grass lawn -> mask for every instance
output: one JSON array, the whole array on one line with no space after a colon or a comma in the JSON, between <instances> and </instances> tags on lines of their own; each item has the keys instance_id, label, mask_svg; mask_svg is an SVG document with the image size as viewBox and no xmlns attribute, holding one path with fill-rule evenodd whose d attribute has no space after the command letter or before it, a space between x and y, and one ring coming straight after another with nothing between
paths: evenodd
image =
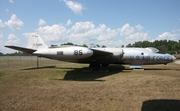
<instances>
[{"instance_id":1,"label":"grass lawn","mask_svg":"<svg viewBox=\"0 0 180 111\"><path fill-rule=\"evenodd\" d=\"M88 69L88 64L79 64L57 61L41 58L39 64L39 68L36 67L36 57L0 57L0 111L9 111L13 110L18 111L30 110L32 111L36 110L41 111L106 111L167 111L171 110L174 111L180 111L180 65L173 63L166 65L151 65L143 66L145 70L131 70L128 65L110 65L108 68L109 72L89 72L83 71Z\"/></svg>"}]
</instances>

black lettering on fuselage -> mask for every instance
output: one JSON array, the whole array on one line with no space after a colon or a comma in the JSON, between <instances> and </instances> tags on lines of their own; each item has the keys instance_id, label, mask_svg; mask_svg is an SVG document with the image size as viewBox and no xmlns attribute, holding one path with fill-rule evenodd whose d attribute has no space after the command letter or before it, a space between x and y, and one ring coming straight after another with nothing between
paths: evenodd
<instances>
[{"instance_id":1,"label":"black lettering on fuselage","mask_svg":"<svg viewBox=\"0 0 180 111\"><path fill-rule=\"evenodd\" d=\"M134 56L130 56L130 60L134 60Z\"/></svg>"},{"instance_id":2,"label":"black lettering on fuselage","mask_svg":"<svg viewBox=\"0 0 180 111\"><path fill-rule=\"evenodd\" d=\"M137 60L138 62L138 60L151 61L149 60L156 61L171 61L171 56L141 56L138 55L134 56L129 56L130 60Z\"/></svg>"},{"instance_id":3,"label":"black lettering on fuselage","mask_svg":"<svg viewBox=\"0 0 180 111\"><path fill-rule=\"evenodd\" d=\"M143 56L142 59L143 60L149 61L150 60L150 56Z\"/></svg>"}]
</instances>

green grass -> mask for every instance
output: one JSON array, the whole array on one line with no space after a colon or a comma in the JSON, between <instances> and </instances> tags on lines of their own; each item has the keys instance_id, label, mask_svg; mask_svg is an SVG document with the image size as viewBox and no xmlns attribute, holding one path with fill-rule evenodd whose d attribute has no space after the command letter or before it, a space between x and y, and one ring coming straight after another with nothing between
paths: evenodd
<instances>
[{"instance_id":1,"label":"green grass","mask_svg":"<svg viewBox=\"0 0 180 111\"><path fill-rule=\"evenodd\" d=\"M32 110L45 111L49 110L56 111L62 110L71 111L82 111L86 110L93 111L106 110L119 111L144 111L171 110L176 111L180 110L180 72L179 65L173 63L166 65L151 65L143 66L145 70L144 71L130 70L127 65L122 66L120 65L110 65L108 68L109 72L84 72L84 70L88 70L88 64L79 64L57 61L41 58L39 68L36 67L36 57L26 57L19 59L19 57L11 57L9 61L9 67L7 67L7 57L2 57L0 60L0 110L4 111L19 110L19 111L26 110Z\"/></svg>"}]
</instances>

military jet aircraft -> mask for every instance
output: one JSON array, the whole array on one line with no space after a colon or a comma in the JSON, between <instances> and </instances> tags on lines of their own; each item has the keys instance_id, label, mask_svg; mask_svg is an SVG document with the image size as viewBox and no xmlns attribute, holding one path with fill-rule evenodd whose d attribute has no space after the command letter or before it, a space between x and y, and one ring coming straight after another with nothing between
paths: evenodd
<instances>
[{"instance_id":1,"label":"military jet aircraft","mask_svg":"<svg viewBox=\"0 0 180 111\"><path fill-rule=\"evenodd\" d=\"M92 48L94 47L89 48L77 46L62 46L54 48L50 48L47 46L39 35L40 34L36 34L31 37L28 38L28 42L26 48L25 47L13 46L4 46L6 47L21 51L30 54L35 55L39 57L43 57L56 60L63 61L79 63L83 63L90 64L89 67L90 67L94 70L99 70L101 66L102 67L106 67L110 64L129 64L131 69L132 68L142 68L141 65L165 64L172 62L176 59L174 56L166 53L162 53L157 49L152 47L142 48Z\"/></svg>"}]
</instances>

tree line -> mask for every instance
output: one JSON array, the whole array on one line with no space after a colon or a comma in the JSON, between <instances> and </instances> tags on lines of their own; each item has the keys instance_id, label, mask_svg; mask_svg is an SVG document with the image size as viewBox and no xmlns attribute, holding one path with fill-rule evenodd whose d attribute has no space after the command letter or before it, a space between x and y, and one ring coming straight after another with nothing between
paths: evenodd
<instances>
[{"instance_id":1,"label":"tree line","mask_svg":"<svg viewBox=\"0 0 180 111\"><path fill-rule=\"evenodd\" d=\"M129 44L125 46L128 47L143 47L141 48L150 47L154 47L158 49L159 49L159 51L168 53L172 54L176 54L178 53L179 55L180 51L180 39L179 42L170 40L156 40L152 42L146 41L140 41L133 43L135 44Z\"/></svg>"},{"instance_id":2,"label":"tree line","mask_svg":"<svg viewBox=\"0 0 180 111\"><path fill-rule=\"evenodd\" d=\"M126 45L126 47L139 47L143 48L150 47L154 47L158 49L159 49L159 51L168 53L173 54L179 54L180 52L180 39L179 42L170 40L156 40L152 42L146 41L140 41L133 43L135 44L130 44ZM17 51L19 52L10 53L2 54L4 53L0 52L0 56L31 56L28 54L23 52ZM75 44L70 42L66 43L60 45L71 45L76 46L89 47L86 44L80 45ZM97 44L90 44L95 46L97 47L101 47L105 48L107 46L103 45L101 46ZM50 49L51 48L55 48L60 46L57 45L51 45ZM121 46L122 48L125 47L124 45Z\"/></svg>"},{"instance_id":3,"label":"tree line","mask_svg":"<svg viewBox=\"0 0 180 111\"><path fill-rule=\"evenodd\" d=\"M0 56L30 56L32 55L19 51L11 53L9 53L3 54L5 53L0 52Z\"/></svg>"}]
</instances>

